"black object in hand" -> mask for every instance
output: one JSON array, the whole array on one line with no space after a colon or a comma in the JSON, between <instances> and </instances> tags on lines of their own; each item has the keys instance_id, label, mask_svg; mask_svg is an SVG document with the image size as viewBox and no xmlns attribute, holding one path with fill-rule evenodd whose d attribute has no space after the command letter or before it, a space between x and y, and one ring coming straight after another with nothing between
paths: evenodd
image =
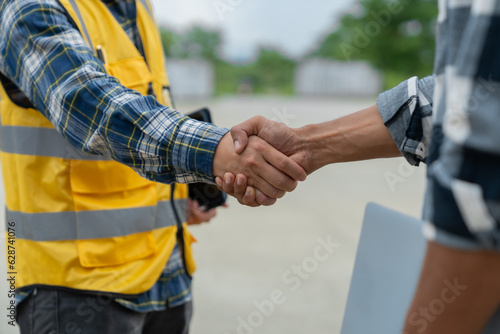
<instances>
[{"instance_id":1,"label":"black object in hand","mask_svg":"<svg viewBox=\"0 0 500 334\"><path fill-rule=\"evenodd\" d=\"M194 183L189 185L189 198L197 201L200 205L200 209L203 211L207 211L211 209L219 206L224 205L227 199L227 194L221 191L214 185L203 183Z\"/></svg>"}]
</instances>

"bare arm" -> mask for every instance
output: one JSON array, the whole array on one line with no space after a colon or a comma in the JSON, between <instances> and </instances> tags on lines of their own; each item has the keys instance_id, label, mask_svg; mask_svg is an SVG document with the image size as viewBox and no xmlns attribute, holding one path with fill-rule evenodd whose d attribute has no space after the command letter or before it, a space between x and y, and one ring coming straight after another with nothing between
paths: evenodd
<instances>
[{"instance_id":1,"label":"bare arm","mask_svg":"<svg viewBox=\"0 0 500 334\"><path fill-rule=\"evenodd\" d=\"M252 135L260 137L301 165L308 174L328 164L380 158L399 157L401 154L383 120L375 104L368 108L332 121L319 124L309 125L296 129L291 129L282 124L257 116L235 127L231 131L237 153L244 152L249 138ZM240 203L247 205L256 205L270 202L272 200L258 190L254 192L251 187L247 187L246 175L228 173L223 177L217 178L216 182L220 189L237 198Z\"/></svg>"},{"instance_id":2,"label":"bare arm","mask_svg":"<svg viewBox=\"0 0 500 334\"><path fill-rule=\"evenodd\" d=\"M241 153L247 145L249 136L256 135L262 138L300 164L309 174L327 164L389 157L404 156L410 164L417 165L426 159L432 133L432 97L434 93L435 78L431 76L421 79L413 77L403 82L396 87L379 95L376 105L341 118L320 124L310 125L297 129L290 129L283 124L273 122L262 117L255 117L233 128L231 132L234 139L235 152ZM257 189L248 196L241 196L237 199L242 203L249 203L256 198L257 204L269 199ZM231 194L236 189L231 182L223 182L221 188ZM237 190L241 193L243 185Z\"/></svg>"},{"instance_id":3,"label":"bare arm","mask_svg":"<svg viewBox=\"0 0 500 334\"><path fill-rule=\"evenodd\" d=\"M394 141L385 125L375 105L368 108L332 121L319 124L309 125L296 129L291 129L282 124L271 121L259 116L251 119L237 126L233 127L231 131L234 141L238 141L239 145L237 153L242 152L248 140L248 136L255 135L260 137L285 154L291 157L301 165L308 174L326 165L334 163L364 160L378 158L396 157L401 155Z\"/></svg>"},{"instance_id":4,"label":"bare arm","mask_svg":"<svg viewBox=\"0 0 500 334\"><path fill-rule=\"evenodd\" d=\"M379 158L385 158L401 156L401 154L388 130L384 124L375 104L368 108L332 121L319 124L305 126L296 130L300 139L299 142L303 143L303 150L307 157L308 165L306 171L310 173L324 166L334 163L356 161Z\"/></svg>"}]
</instances>

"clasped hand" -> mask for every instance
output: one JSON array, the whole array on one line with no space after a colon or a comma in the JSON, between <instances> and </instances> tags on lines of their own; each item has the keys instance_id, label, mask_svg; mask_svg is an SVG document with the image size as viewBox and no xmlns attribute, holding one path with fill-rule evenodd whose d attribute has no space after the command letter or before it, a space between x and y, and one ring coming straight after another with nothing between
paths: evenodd
<instances>
[{"instance_id":1,"label":"clasped hand","mask_svg":"<svg viewBox=\"0 0 500 334\"><path fill-rule=\"evenodd\" d=\"M292 129L281 123L275 122L258 116L232 128L231 133L223 137L218 146L214 156L213 170L218 188L237 198L240 203L248 206L271 205L275 203L277 199L292 191L297 187L298 181L304 181L308 174L312 172L311 160L306 147L300 135L300 129Z\"/></svg>"}]
</instances>

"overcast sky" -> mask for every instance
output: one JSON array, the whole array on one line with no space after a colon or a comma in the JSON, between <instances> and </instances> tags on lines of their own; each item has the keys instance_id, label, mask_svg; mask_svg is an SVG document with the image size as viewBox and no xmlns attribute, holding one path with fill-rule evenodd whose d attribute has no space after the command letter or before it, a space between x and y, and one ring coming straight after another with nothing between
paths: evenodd
<instances>
[{"instance_id":1,"label":"overcast sky","mask_svg":"<svg viewBox=\"0 0 500 334\"><path fill-rule=\"evenodd\" d=\"M158 23L180 30L195 24L200 24L221 29L224 40L223 54L230 58L243 60L252 56L258 45L272 44L281 48L292 56L301 56L315 45L322 34L332 26L340 14L351 8L355 5L355 0L231 0L152 0Z\"/></svg>"}]
</instances>

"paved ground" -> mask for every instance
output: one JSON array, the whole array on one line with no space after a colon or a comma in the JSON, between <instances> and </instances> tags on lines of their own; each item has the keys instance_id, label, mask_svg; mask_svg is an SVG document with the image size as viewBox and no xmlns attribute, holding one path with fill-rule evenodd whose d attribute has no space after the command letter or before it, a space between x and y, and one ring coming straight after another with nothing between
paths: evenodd
<instances>
[{"instance_id":1,"label":"paved ground","mask_svg":"<svg viewBox=\"0 0 500 334\"><path fill-rule=\"evenodd\" d=\"M191 229L200 242L194 248L199 267L194 280L195 314L192 329L192 334L267 334L340 333L341 326L364 207L368 201L374 201L413 215L419 216L425 168L409 169L400 158L329 166L315 173L293 193L288 195L273 207L252 209L239 206L236 201L230 201L231 207L221 211L212 223ZM216 123L222 126L230 126L258 114L285 122L293 127L332 119L370 105L373 100L265 98L253 99L227 98L204 103L179 104L179 110L186 113L200 106L210 105ZM329 240L335 244L330 254L325 252L315 259L315 249ZM0 309L6 312L7 298L6 286L3 282L0 291ZM6 317L1 315L0 333L13 334L6 325ZM398 175L401 182L391 186L385 177ZM5 268L4 257L0 256L0 267Z\"/></svg>"}]
</instances>

